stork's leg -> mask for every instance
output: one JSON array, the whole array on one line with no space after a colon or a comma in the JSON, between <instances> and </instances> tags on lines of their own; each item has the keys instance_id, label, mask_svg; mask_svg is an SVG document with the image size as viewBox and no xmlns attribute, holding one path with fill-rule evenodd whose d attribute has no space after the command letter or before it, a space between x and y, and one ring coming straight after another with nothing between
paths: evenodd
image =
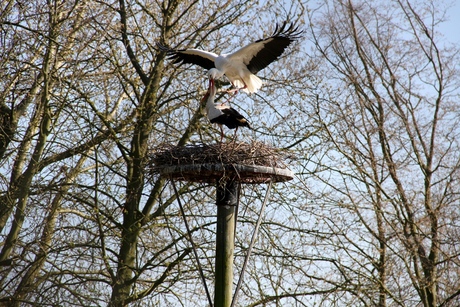
<instances>
[{"instance_id":1,"label":"stork's leg","mask_svg":"<svg viewBox=\"0 0 460 307\"><path fill-rule=\"evenodd\" d=\"M238 130L238 126L237 126L234 133L233 139L233 143L236 143L237 132Z\"/></svg>"},{"instance_id":2,"label":"stork's leg","mask_svg":"<svg viewBox=\"0 0 460 307\"><path fill-rule=\"evenodd\" d=\"M239 88L234 85L233 84L232 82L233 87L235 88L231 89L230 89L225 92L230 93L234 93L234 94L238 93L241 90L247 89L247 85L244 83L243 82L244 86L244 87Z\"/></svg>"},{"instance_id":3,"label":"stork's leg","mask_svg":"<svg viewBox=\"0 0 460 307\"><path fill-rule=\"evenodd\" d=\"M231 103L230 102L236 95L239 91L239 88L234 88L236 89L227 90L227 94L228 93L232 95L223 103L221 104L223 105L227 103Z\"/></svg>"},{"instance_id":4,"label":"stork's leg","mask_svg":"<svg viewBox=\"0 0 460 307\"><path fill-rule=\"evenodd\" d=\"M243 90L247 88L247 84L243 81L244 87L240 88L236 87L233 83L231 83L234 88L232 89L227 90L227 93L232 94L230 98L228 98L226 102L228 102L241 90Z\"/></svg>"},{"instance_id":5,"label":"stork's leg","mask_svg":"<svg viewBox=\"0 0 460 307\"><path fill-rule=\"evenodd\" d=\"M235 88L229 89L225 92L230 93L234 93L232 94L239 93L237 92L241 89L236 87Z\"/></svg>"},{"instance_id":6,"label":"stork's leg","mask_svg":"<svg viewBox=\"0 0 460 307\"><path fill-rule=\"evenodd\" d=\"M222 125L219 125L221 133L221 136L220 143L222 143L224 135L223 130L223 129Z\"/></svg>"}]
</instances>

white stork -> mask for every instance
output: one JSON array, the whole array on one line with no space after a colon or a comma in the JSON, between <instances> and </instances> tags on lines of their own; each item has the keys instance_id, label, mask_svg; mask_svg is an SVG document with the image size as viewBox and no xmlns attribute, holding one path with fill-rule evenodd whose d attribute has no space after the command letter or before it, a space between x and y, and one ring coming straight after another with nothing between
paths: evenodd
<instances>
[{"instance_id":1,"label":"white stork","mask_svg":"<svg viewBox=\"0 0 460 307\"><path fill-rule=\"evenodd\" d=\"M221 143L224 135L222 125L226 126L230 129L236 129L233 139L235 140L238 127L247 127L252 129L248 121L237 111L228 105L218 104L214 103L217 90L214 83L214 79L210 78L209 83L209 89L201 101L207 100L206 107L207 116L211 123L216 123L219 125L221 133Z\"/></svg>"},{"instance_id":2,"label":"white stork","mask_svg":"<svg viewBox=\"0 0 460 307\"><path fill-rule=\"evenodd\" d=\"M255 74L279 58L287 47L294 41L299 38L302 32L291 23L288 28L285 21L281 26L277 25L273 34L269 37L258 40L232 53L219 55L212 52L195 49L189 49L175 50L157 43L159 50L166 52L174 62L176 64L195 64L209 70L208 74L210 78L215 79L225 75L236 89L240 89L248 93L253 93L262 87L262 82Z\"/></svg>"}]
</instances>

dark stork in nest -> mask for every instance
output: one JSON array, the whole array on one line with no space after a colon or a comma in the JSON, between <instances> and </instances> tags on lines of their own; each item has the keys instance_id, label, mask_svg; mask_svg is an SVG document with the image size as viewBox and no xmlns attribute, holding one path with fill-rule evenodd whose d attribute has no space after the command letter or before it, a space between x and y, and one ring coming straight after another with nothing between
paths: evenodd
<instances>
[{"instance_id":1,"label":"dark stork in nest","mask_svg":"<svg viewBox=\"0 0 460 307\"><path fill-rule=\"evenodd\" d=\"M213 78L209 78L209 89L201 101L207 100L206 104L206 108L207 116L211 123L215 123L219 125L221 133L221 143L224 135L222 125L224 125L230 129L236 129L234 135L233 140L235 140L238 127L247 127L252 129L248 121L237 111L233 108L227 105L223 104L215 104L215 97L217 90Z\"/></svg>"},{"instance_id":2,"label":"dark stork in nest","mask_svg":"<svg viewBox=\"0 0 460 307\"><path fill-rule=\"evenodd\" d=\"M271 36L256 41L232 53L219 55L215 53L196 49L188 49L174 50L158 43L157 45L160 50L166 52L173 59L175 64L195 64L209 70L208 74L210 78L215 79L225 75L236 89L234 91L242 90L248 93L254 93L262 87L262 81L255 74L279 58L287 47L294 41L300 38L302 33L292 22L288 27L286 21L282 24L276 26L275 30Z\"/></svg>"}]
</instances>

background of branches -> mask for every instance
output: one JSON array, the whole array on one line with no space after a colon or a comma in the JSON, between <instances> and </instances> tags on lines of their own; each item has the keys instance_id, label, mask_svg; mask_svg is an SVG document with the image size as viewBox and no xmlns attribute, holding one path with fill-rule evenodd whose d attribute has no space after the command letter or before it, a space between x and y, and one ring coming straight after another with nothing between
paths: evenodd
<instances>
[{"instance_id":1,"label":"background of branches","mask_svg":"<svg viewBox=\"0 0 460 307\"><path fill-rule=\"evenodd\" d=\"M239 94L231 103L250 119L255 131L239 131L239 141L256 139L285 150L297 179L274 188L239 298L238 306L456 306L460 305L459 142L459 46L451 44L436 31L447 16L449 6L438 1L325 1L320 5L303 1L140 1L37 1L33 3L2 0L0 18L0 303L9 306L47 305L72 306L203 306L206 298L171 185L161 178L147 176L145 165L152 151L162 144L180 145L216 142L220 134L203 118L203 107L199 102L206 88L205 72L197 67L173 67L153 48L158 39L173 47L196 47L225 53L273 32L275 22L294 21L306 31L303 40L291 47L284 57L260 73L266 83L260 93L250 96ZM180 192L208 282L212 290L214 266L215 214L213 186L182 183ZM240 269L265 191L264 185L243 187L236 239L236 274Z\"/></svg>"}]
</instances>

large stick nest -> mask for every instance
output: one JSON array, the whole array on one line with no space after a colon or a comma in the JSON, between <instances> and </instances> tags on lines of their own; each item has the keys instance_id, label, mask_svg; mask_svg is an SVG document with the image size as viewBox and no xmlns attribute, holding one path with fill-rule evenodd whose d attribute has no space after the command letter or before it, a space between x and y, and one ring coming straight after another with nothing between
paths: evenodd
<instances>
[{"instance_id":1,"label":"large stick nest","mask_svg":"<svg viewBox=\"0 0 460 307\"><path fill-rule=\"evenodd\" d=\"M284 181L292 179L291 171L286 170L286 166L283 161L282 154L279 150L268 146L260 142L244 143L228 142L230 143L205 144L182 146L176 146L165 144L158 146L151 156L149 167L151 173L183 180L202 182L213 182L224 179L235 179L247 183L258 183L270 181Z\"/></svg>"}]
</instances>

